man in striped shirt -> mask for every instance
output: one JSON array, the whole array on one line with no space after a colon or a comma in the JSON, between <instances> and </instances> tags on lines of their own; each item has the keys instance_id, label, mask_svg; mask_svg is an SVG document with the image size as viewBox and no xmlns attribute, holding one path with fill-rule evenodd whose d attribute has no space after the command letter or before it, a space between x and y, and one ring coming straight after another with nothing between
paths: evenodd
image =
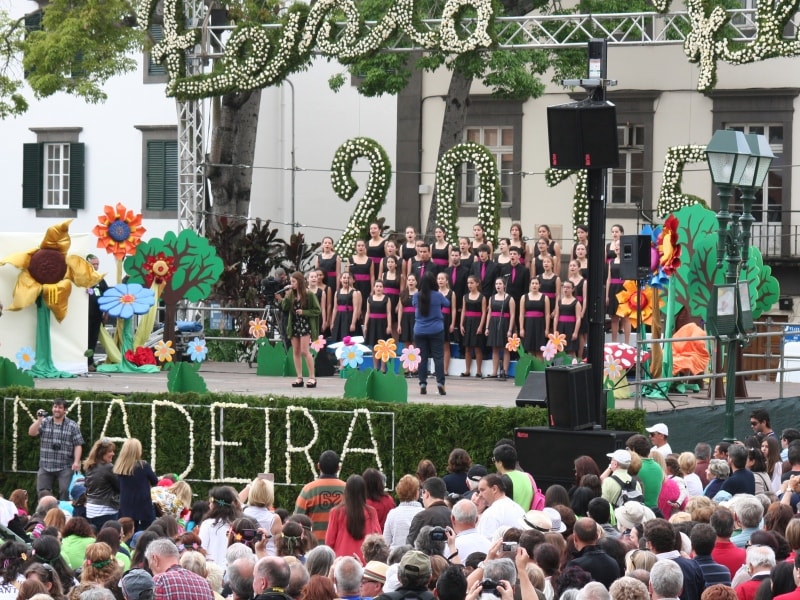
<instances>
[{"instance_id":1,"label":"man in striped shirt","mask_svg":"<svg viewBox=\"0 0 800 600\"><path fill-rule=\"evenodd\" d=\"M320 473L318 478L304 486L297 498L294 513L308 515L312 522L312 530L319 543L324 543L330 511L342 501L346 483L338 478L340 463L338 454L331 450L326 450L321 454L317 467Z\"/></svg>"}]
</instances>

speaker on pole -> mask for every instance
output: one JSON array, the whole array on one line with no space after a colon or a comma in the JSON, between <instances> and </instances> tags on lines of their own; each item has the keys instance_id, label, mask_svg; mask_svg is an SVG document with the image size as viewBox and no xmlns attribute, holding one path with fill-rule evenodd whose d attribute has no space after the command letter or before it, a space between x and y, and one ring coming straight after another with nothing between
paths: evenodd
<instances>
[{"instance_id":1,"label":"speaker on pole","mask_svg":"<svg viewBox=\"0 0 800 600\"><path fill-rule=\"evenodd\" d=\"M541 371L530 371L516 399L516 407L537 407L546 408L547 404L547 393L545 372Z\"/></svg>"},{"instance_id":2,"label":"speaker on pole","mask_svg":"<svg viewBox=\"0 0 800 600\"><path fill-rule=\"evenodd\" d=\"M651 237L647 235L626 235L620 237L620 274L622 279L629 280L638 280L650 278L651 270Z\"/></svg>"},{"instance_id":3,"label":"speaker on pole","mask_svg":"<svg viewBox=\"0 0 800 600\"><path fill-rule=\"evenodd\" d=\"M547 402L549 423L551 428L574 430L592 429L597 419L595 404L595 394L591 384L591 365L584 363L552 366L546 369Z\"/></svg>"},{"instance_id":4,"label":"speaker on pole","mask_svg":"<svg viewBox=\"0 0 800 600\"><path fill-rule=\"evenodd\" d=\"M547 108L550 167L562 169L602 169L619 167L619 158L616 113L615 105L607 101L587 101L551 106Z\"/></svg>"}]
</instances>

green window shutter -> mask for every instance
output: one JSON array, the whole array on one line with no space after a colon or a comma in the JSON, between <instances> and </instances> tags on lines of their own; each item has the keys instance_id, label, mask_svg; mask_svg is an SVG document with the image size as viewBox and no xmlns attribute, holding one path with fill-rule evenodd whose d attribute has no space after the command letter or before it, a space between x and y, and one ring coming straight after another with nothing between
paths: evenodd
<instances>
[{"instance_id":1,"label":"green window shutter","mask_svg":"<svg viewBox=\"0 0 800 600\"><path fill-rule=\"evenodd\" d=\"M23 208L28 208L37 209L42 207L43 201L43 173L42 169L43 157L43 145L36 143L27 143L23 145L23 195L22 204Z\"/></svg>"},{"instance_id":2,"label":"green window shutter","mask_svg":"<svg viewBox=\"0 0 800 600\"><path fill-rule=\"evenodd\" d=\"M155 76L167 76L166 68L161 64L153 61L149 51L146 56L148 61L147 70L148 75ZM152 24L148 29L149 36L154 44L163 41L163 26L158 24Z\"/></svg>"},{"instance_id":3,"label":"green window shutter","mask_svg":"<svg viewBox=\"0 0 800 600\"><path fill-rule=\"evenodd\" d=\"M154 140L147 142L147 187L146 208L152 210L177 210L178 202L178 170L177 141L171 140Z\"/></svg>"},{"instance_id":4,"label":"green window shutter","mask_svg":"<svg viewBox=\"0 0 800 600\"><path fill-rule=\"evenodd\" d=\"M83 209L85 201L85 144L81 143L70 143L70 164L69 207L73 210Z\"/></svg>"},{"instance_id":5,"label":"green window shutter","mask_svg":"<svg viewBox=\"0 0 800 600\"><path fill-rule=\"evenodd\" d=\"M42 11L41 10L28 14L24 16L24 25L27 32L38 31L42 29Z\"/></svg>"}]
</instances>

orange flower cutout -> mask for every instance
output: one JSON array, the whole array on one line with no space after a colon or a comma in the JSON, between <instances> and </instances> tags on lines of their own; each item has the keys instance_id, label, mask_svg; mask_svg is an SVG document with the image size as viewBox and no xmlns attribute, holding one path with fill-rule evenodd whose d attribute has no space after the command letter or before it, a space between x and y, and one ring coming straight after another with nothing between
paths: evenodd
<instances>
[{"instance_id":1,"label":"orange flower cutout","mask_svg":"<svg viewBox=\"0 0 800 600\"><path fill-rule=\"evenodd\" d=\"M508 338L507 343L504 348L510 352L515 352L518 350L521 343L521 340L517 334L512 335L514 336Z\"/></svg>"},{"instance_id":2,"label":"orange flower cutout","mask_svg":"<svg viewBox=\"0 0 800 600\"><path fill-rule=\"evenodd\" d=\"M123 204L117 203L116 208L109 205L104 206L104 214L98 217L99 224L93 228L93 234L98 237L97 247L105 249L107 253L114 255L117 260L123 260L125 256L134 254L137 246L146 230L142 225L142 213L136 214L131 210L127 210Z\"/></svg>"},{"instance_id":3,"label":"orange flower cutout","mask_svg":"<svg viewBox=\"0 0 800 600\"><path fill-rule=\"evenodd\" d=\"M652 321L654 302L654 289L649 286L645 287L637 296L637 282L630 280L626 280L622 290L616 295L619 302L616 315L623 318L628 318L634 327L638 326L638 307L641 306L642 322L647 325L652 325Z\"/></svg>"},{"instance_id":4,"label":"orange flower cutout","mask_svg":"<svg viewBox=\"0 0 800 600\"><path fill-rule=\"evenodd\" d=\"M552 334L548 334L548 338L553 344L556 348L559 353L564 350L567 344L566 335L561 333L556 332Z\"/></svg>"},{"instance_id":5,"label":"orange flower cutout","mask_svg":"<svg viewBox=\"0 0 800 600\"><path fill-rule=\"evenodd\" d=\"M393 338L389 338L388 340L379 340L373 349L373 356L380 361L385 362L396 357L397 344Z\"/></svg>"}]
</instances>

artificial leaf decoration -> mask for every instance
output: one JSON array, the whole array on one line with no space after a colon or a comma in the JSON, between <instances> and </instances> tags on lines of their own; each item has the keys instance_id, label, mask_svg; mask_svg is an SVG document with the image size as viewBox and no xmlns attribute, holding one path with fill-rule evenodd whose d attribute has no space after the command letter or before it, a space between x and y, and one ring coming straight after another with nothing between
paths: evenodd
<instances>
[{"instance_id":1,"label":"artificial leaf decoration","mask_svg":"<svg viewBox=\"0 0 800 600\"><path fill-rule=\"evenodd\" d=\"M200 363L180 362L176 362L168 372L168 391L172 393L183 393L188 392L203 393L207 393L208 391L205 381L199 373Z\"/></svg>"},{"instance_id":2,"label":"artificial leaf decoration","mask_svg":"<svg viewBox=\"0 0 800 600\"><path fill-rule=\"evenodd\" d=\"M20 369L10 360L4 357L0 357L0 387L4 387L19 386L33 388L35 379Z\"/></svg>"}]
</instances>

